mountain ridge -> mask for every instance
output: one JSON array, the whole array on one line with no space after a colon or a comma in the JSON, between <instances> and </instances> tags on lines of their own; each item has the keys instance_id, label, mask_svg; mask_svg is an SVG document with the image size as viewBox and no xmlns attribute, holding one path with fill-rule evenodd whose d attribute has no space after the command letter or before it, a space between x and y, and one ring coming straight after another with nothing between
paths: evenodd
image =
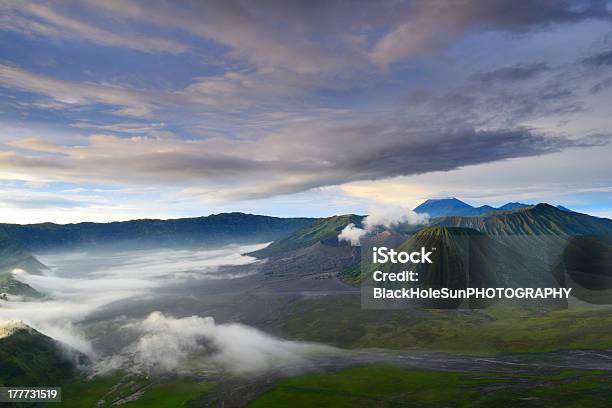
<instances>
[{"instance_id":1,"label":"mountain ridge","mask_svg":"<svg viewBox=\"0 0 612 408\"><path fill-rule=\"evenodd\" d=\"M315 218L300 217L292 218L284 218L233 212L200 217L171 219L167 220L147 219L101 223L86 222L69 224L42 223L36 224L0 224L0 234L10 238L30 251L44 251L59 248L70 248L82 246L123 246L127 241L136 246L166 245L164 246L209 244L220 245L232 243L252 243L276 240L314 222Z\"/></svg>"},{"instance_id":2,"label":"mountain ridge","mask_svg":"<svg viewBox=\"0 0 612 408\"><path fill-rule=\"evenodd\" d=\"M546 203L540 203L533 206L505 211L501 211L474 217L456 216L438 217L432 221L430 225L473 228L490 235L517 234L529 235L540 234L547 234L556 235L560 233L565 236L589 234L612 234L612 220L575 212L568 212ZM554 222L558 223L564 227L554 226Z\"/></svg>"},{"instance_id":3,"label":"mountain ridge","mask_svg":"<svg viewBox=\"0 0 612 408\"><path fill-rule=\"evenodd\" d=\"M319 219L311 225L296 231L280 240L275 242L263 249L249 253L249 255L261 258L282 254L284 252L293 250L319 242L326 242L337 241L337 237L344 227L351 223L358 227L361 227L364 216L352 214L344 214Z\"/></svg>"},{"instance_id":4,"label":"mountain ridge","mask_svg":"<svg viewBox=\"0 0 612 408\"><path fill-rule=\"evenodd\" d=\"M498 211L506 211L526 208L534 206L533 204L528 204L517 202L510 202L498 207L486 205L475 207L458 199L454 198L434 199L428 199L412 210L418 213L427 213L433 218L444 216L479 216ZM563 211L572 212L572 210L560 205L555 208L557 208Z\"/></svg>"}]
</instances>

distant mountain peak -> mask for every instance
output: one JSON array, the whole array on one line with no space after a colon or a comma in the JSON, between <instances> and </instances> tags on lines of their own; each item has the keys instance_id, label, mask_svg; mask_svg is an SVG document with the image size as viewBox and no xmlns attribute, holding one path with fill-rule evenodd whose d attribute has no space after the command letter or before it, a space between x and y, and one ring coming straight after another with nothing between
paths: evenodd
<instances>
[{"instance_id":1,"label":"distant mountain peak","mask_svg":"<svg viewBox=\"0 0 612 408\"><path fill-rule=\"evenodd\" d=\"M462 203L467 205L468 204L459 199L455 197L446 197L444 198L431 198L426 200L425 203L430 202L439 202L443 201L452 202L457 202Z\"/></svg>"},{"instance_id":2,"label":"distant mountain peak","mask_svg":"<svg viewBox=\"0 0 612 408\"><path fill-rule=\"evenodd\" d=\"M452 215L475 216L496 210L492 207L488 206L484 206L476 208L456 198L452 197L453 198L429 199L414 209L415 212L420 213L427 213L432 217L448 216Z\"/></svg>"},{"instance_id":3,"label":"distant mountain peak","mask_svg":"<svg viewBox=\"0 0 612 408\"><path fill-rule=\"evenodd\" d=\"M433 199L428 199L423 203L420 205L438 205L443 203L444 204L451 204L462 205L471 207L470 205L461 200L454 197L449 197L447 198L441 198L437 199L431 198Z\"/></svg>"},{"instance_id":4,"label":"distant mountain peak","mask_svg":"<svg viewBox=\"0 0 612 408\"><path fill-rule=\"evenodd\" d=\"M532 208L537 211L537 210L544 211L563 211L559 209L559 208L547 203L539 203L535 205Z\"/></svg>"},{"instance_id":5,"label":"distant mountain peak","mask_svg":"<svg viewBox=\"0 0 612 408\"><path fill-rule=\"evenodd\" d=\"M518 202L510 202L498 207L498 210L512 210L530 207L532 205Z\"/></svg>"},{"instance_id":6,"label":"distant mountain peak","mask_svg":"<svg viewBox=\"0 0 612 408\"><path fill-rule=\"evenodd\" d=\"M431 217L435 217L449 215L464 215L471 214L476 212L475 208L468 204L456 198L445 198L441 199L429 199L420 205L414 208L414 211L418 213L428 213Z\"/></svg>"},{"instance_id":7,"label":"distant mountain peak","mask_svg":"<svg viewBox=\"0 0 612 408\"><path fill-rule=\"evenodd\" d=\"M517 210L537 207L540 205L571 213L572 211L562 206L553 206L549 204L543 203L537 205L527 204L519 202L509 202L499 207L495 207L488 205L484 205L477 207L471 205L457 198L451 197L452 198L433 199L429 199L413 209L418 213L428 213L433 218L447 216L466 216L470 217L477 216L499 211L513 211Z\"/></svg>"}]
</instances>

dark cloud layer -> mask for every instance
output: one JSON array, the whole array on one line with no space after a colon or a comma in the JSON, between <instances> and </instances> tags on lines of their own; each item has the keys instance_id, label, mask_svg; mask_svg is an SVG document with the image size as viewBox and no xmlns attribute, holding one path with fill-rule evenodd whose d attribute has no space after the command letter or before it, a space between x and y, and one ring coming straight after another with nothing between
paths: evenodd
<instances>
[{"instance_id":1,"label":"dark cloud layer","mask_svg":"<svg viewBox=\"0 0 612 408\"><path fill-rule=\"evenodd\" d=\"M437 171L446 171L465 166L513 158L539 155L557 152L565 148L600 146L609 142L608 136L596 136L575 140L538 134L527 129L513 130L477 131L472 129L427 131L410 131L390 128L375 124L314 130L309 127L300 130L294 127L295 135L290 145L278 145L275 138L262 139L245 148L236 144L223 147L223 153L209 154L214 147L210 142L204 141L198 144L175 141L173 152L160 153L148 143L109 137L102 146L94 142L87 147L63 148L61 162L30 154L23 156L8 155L0 156L0 169L9 172L43 176L52 174L57 179L110 183L116 180L137 185L162 184L186 187L196 185L214 193L216 198L226 200L261 198L282 194L294 193L317 187L342 184L360 180L372 180ZM56 149L34 141L20 147L36 152Z\"/></svg>"},{"instance_id":2,"label":"dark cloud layer","mask_svg":"<svg viewBox=\"0 0 612 408\"><path fill-rule=\"evenodd\" d=\"M489 72L474 74L471 78L472 80L481 82L486 85L492 85L496 83L500 83L519 81L530 79L551 69L544 61L536 64L524 65L520 65L500 68Z\"/></svg>"},{"instance_id":3,"label":"dark cloud layer","mask_svg":"<svg viewBox=\"0 0 612 408\"><path fill-rule=\"evenodd\" d=\"M597 67L604 67L612 65L612 49L590 56L583 61L589 65Z\"/></svg>"}]
</instances>

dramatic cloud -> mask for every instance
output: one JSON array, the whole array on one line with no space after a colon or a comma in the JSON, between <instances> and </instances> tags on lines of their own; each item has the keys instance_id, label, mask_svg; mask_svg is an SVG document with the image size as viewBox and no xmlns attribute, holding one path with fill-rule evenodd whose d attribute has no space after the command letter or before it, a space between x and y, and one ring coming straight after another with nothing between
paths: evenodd
<instances>
[{"instance_id":1,"label":"dramatic cloud","mask_svg":"<svg viewBox=\"0 0 612 408\"><path fill-rule=\"evenodd\" d=\"M313 2L295 1L250 2L239 0L194 2L89 0L85 1L6 1L1 7L0 34L7 45L21 38L30 49L29 56L9 45L0 63L0 86L5 97L0 100L0 178L8 183L48 183L50 191L66 183L80 187L148 191L155 200L166 200L170 216L190 207L189 214L233 203L243 203L352 183L457 171L465 167L605 145L609 128L609 37L610 7L607 1L453 1ZM47 197L59 210L99 201L95 198ZM0 207L13 209L22 197L10 197ZM125 202L115 196L106 195L108 203ZM114 208L123 218L135 212ZM26 198L23 206L45 205ZM97 204L96 214L112 213Z\"/></svg>"},{"instance_id":2,"label":"dramatic cloud","mask_svg":"<svg viewBox=\"0 0 612 408\"><path fill-rule=\"evenodd\" d=\"M8 152L0 154L0 169L6 173L41 181L66 180L129 184L168 183L187 186L196 182L212 188L233 179L234 188L217 193L216 199L232 199L262 197L299 192L315 187L339 184L364 179L374 179L452 169L462 166L516 157L546 154L572 146L586 146L606 142L601 140L580 141L536 135L526 130L516 131L481 132L469 130L444 133L418 132L365 125L361 127L343 127L328 129L294 127L286 131L292 132L291 144L278 144L278 136L273 136L252 142L237 142L218 140L186 141L175 139L122 138L101 135L89 138L89 145L71 147L54 145L39 139L22 140L11 143L26 153ZM56 158L39 153L55 153L61 155ZM300 161L286 160L298 157Z\"/></svg>"},{"instance_id":3,"label":"dramatic cloud","mask_svg":"<svg viewBox=\"0 0 612 408\"><path fill-rule=\"evenodd\" d=\"M10 152L0 153L0 170L15 177L41 181L59 181L64 180L143 185L168 184L187 187L195 183L211 190L206 193L210 199L229 200L270 197L276 195L294 193L317 187L342 184L353 181L448 170L464 166L511 158L546 154L575 146L592 146L606 143L606 138L596 138L577 141L564 138L537 135L527 130L513 131L486 131L463 130L413 131L365 124L360 127L341 127L325 129L310 123L307 127L293 126L286 130L291 136L274 135L255 141L206 140L188 141L177 139L123 138L99 135L91 137L87 145L72 146L58 146L39 139L26 139L10 143L24 153ZM212 192L230 181L233 187Z\"/></svg>"}]
</instances>

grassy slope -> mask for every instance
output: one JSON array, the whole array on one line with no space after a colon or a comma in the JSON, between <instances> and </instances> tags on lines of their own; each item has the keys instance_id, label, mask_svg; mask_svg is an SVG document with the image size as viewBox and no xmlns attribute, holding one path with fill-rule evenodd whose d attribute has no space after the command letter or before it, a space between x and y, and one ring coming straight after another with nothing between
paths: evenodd
<instances>
[{"instance_id":1,"label":"grassy slope","mask_svg":"<svg viewBox=\"0 0 612 408\"><path fill-rule=\"evenodd\" d=\"M372 273L376 270L375 265L371 264L372 263L364 264L363 261L343 270L338 273L338 278L344 282L348 284L356 286L360 285L364 277L368 272Z\"/></svg>"},{"instance_id":2,"label":"grassy slope","mask_svg":"<svg viewBox=\"0 0 612 408\"><path fill-rule=\"evenodd\" d=\"M473 228L486 234L495 235L513 234L536 235L556 235L562 237L585 234L603 235L612 234L612 220L573 212L566 212L547 204L538 204L538 205L522 209L492 213L479 217L467 217L453 216L436 218L432 222L432 226L448 226Z\"/></svg>"},{"instance_id":3,"label":"grassy slope","mask_svg":"<svg viewBox=\"0 0 612 408\"><path fill-rule=\"evenodd\" d=\"M338 407L394 407L399 406L422 407L518 407L538 406L573 407L609 407L612 402L612 379L604 373L596 371L569 371L554 375L531 375L471 373L457 373L400 368L387 365L371 365L347 369L333 373L316 373L278 382L274 388L248 405L252 408L333 406Z\"/></svg>"},{"instance_id":4,"label":"grassy slope","mask_svg":"<svg viewBox=\"0 0 612 408\"><path fill-rule=\"evenodd\" d=\"M309 246L317 242L335 238L350 222L360 227L363 217L352 214L347 214L317 220L314 224L298 230L287 237L277 241L265 248L254 252L250 254L259 258L263 258L280 255L289 251Z\"/></svg>"},{"instance_id":5,"label":"grassy slope","mask_svg":"<svg viewBox=\"0 0 612 408\"><path fill-rule=\"evenodd\" d=\"M174 378L156 382L140 377L125 377L121 375L113 376L100 376L90 380L79 380L66 384L62 390L62 407L109 407L123 398L129 397L140 390L144 391L141 395L132 401L123 402L120 406L131 407L149 407L172 408L198 406L197 401L202 399L207 393L211 385L195 379L187 378ZM54 404L48 404L50 408Z\"/></svg>"},{"instance_id":6,"label":"grassy slope","mask_svg":"<svg viewBox=\"0 0 612 408\"><path fill-rule=\"evenodd\" d=\"M282 320L284 335L294 339L322 342L348 348L364 348L417 349L482 354L494 354L508 352L543 352L564 349L597 348L612 348L612 306L603 306L549 311L498 307L481 310L366 310L360 308L360 298L353 296L344 296L304 300L293 304L284 310Z\"/></svg>"},{"instance_id":7,"label":"grassy slope","mask_svg":"<svg viewBox=\"0 0 612 408\"><path fill-rule=\"evenodd\" d=\"M24 330L18 332L11 336L0 339L0 385L25 386L58 386L74 374L73 366L65 357L52 339L37 332Z\"/></svg>"}]
</instances>

